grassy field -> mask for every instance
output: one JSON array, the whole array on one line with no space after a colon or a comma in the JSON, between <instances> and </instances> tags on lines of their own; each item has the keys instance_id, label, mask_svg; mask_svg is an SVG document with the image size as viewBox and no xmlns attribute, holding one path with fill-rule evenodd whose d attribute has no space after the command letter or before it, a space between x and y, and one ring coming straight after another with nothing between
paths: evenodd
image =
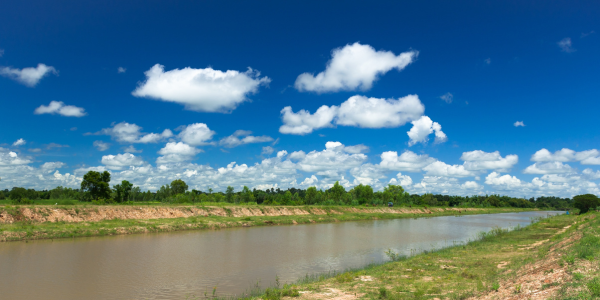
<instances>
[{"instance_id":1,"label":"grassy field","mask_svg":"<svg viewBox=\"0 0 600 300\"><path fill-rule=\"evenodd\" d=\"M358 207L362 212L352 212L352 207L327 206L293 207L278 207L282 209L303 209L311 213L304 214L273 216L243 216L233 217L231 211L241 206L218 206L224 212L224 216L208 215L175 218L147 218L143 219L135 218L128 219L116 218L98 221L52 221L36 222L25 217L25 210L39 210L40 206L0 206L0 218L10 216L14 223L0 223L0 241L10 241L82 237L157 232L163 232L199 229L215 229L235 227L265 226L368 220L443 216L448 215L483 214L527 211L532 209L504 208L475 209L458 211L449 209L440 211L433 209L427 213L425 208L423 213L387 213L377 212L378 208L372 208ZM111 209L118 210L132 207L118 206L57 206L40 207L47 211L60 210L73 217L83 219L101 209ZM208 210L212 207L199 206L168 206L167 208L186 210L201 209ZM265 210L265 206L242 206L246 209Z\"/></svg>"},{"instance_id":2,"label":"grassy field","mask_svg":"<svg viewBox=\"0 0 600 300\"><path fill-rule=\"evenodd\" d=\"M275 299L287 298L304 299L579 299L600 299L600 276L598 259L600 259L600 219L597 212L580 216L563 215L537 220L534 224L511 231L497 229L481 234L477 240L469 243L418 255L409 258L398 256L391 252L387 255L394 261L384 264L338 274L328 274L307 282L294 285L285 285L278 289L269 289L266 294L251 299Z\"/></svg>"}]
</instances>

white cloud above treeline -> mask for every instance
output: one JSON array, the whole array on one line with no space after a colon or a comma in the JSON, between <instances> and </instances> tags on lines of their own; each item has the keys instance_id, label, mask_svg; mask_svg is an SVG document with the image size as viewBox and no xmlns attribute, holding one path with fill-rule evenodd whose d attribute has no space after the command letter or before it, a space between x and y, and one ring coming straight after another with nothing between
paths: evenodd
<instances>
[{"instance_id":1,"label":"white cloud above treeline","mask_svg":"<svg viewBox=\"0 0 600 300\"><path fill-rule=\"evenodd\" d=\"M292 107L288 106L281 110L283 124L280 128L280 132L286 134L294 134L303 135L308 134L317 129L336 126L334 125L351 126L365 128L375 128L398 127L421 117L424 112L424 106L416 95L411 95L397 99L368 98L364 96L357 95L351 97L339 106L322 106L313 114L306 110L301 110L297 112L293 112Z\"/></svg>"},{"instance_id":2,"label":"white cloud above treeline","mask_svg":"<svg viewBox=\"0 0 600 300\"><path fill-rule=\"evenodd\" d=\"M155 143L165 139L173 136L173 132L169 129L165 129L161 134L155 133L141 133L142 127L135 124L131 124L126 122L123 122L116 124L109 128L105 128L94 134L97 135L108 135L118 142L123 143Z\"/></svg>"},{"instance_id":3,"label":"white cloud above treeline","mask_svg":"<svg viewBox=\"0 0 600 300\"><path fill-rule=\"evenodd\" d=\"M84 108L74 106L70 105L66 105L61 101L51 101L48 106L42 105L35 109L34 114L58 114L63 116L72 117L82 117L87 115Z\"/></svg>"},{"instance_id":4,"label":"white cloud above treeline","mask_svg":"<svg viewBox=\"0 0 600 300\"><path fill-rule=\"evenodd\" d=\"M564 148L553 153L548 150L544 148L535 153L531 158L531 161L538 162L548 162L552 161L565 162L574 162L578 161L584 165L600 165L600 152L596 149L587 150L579 152L566 148Z\"/></svg>"},{"instance_id":5,"label":"white cloud above treeline","mask_svg":"<svg viewBox=\"0 0 600 300\"><path fill-rule=\"evenodd\" d=\"M221 71L210 68L196 69L189 67L181 69L175 69L165 72L163 65L157 64L145 72L146 80L140 83L131 94L137 97L144 97L182 104L189 110L207 112L230 112L243 102L248 100L247 96L258 92L258 88L262 85L267 85L271 80L267 77L260 77L260 72L249 68L245 73L233 70Z\"/></svg>"},{"instance_id":6,"label":"white cloud above treeline","mask_svg":"<svg viewBox=\"0 0 600 300\"><path fill-rule=\"evenodd\" d=\"M332 58L327 64L325 71L321 72L316 75L309 73L304 73L298 76L295 83L295 88L303 93L305 91L318 93L329 92L363 90L369 90L378 77L388 72L393 69L402 70L416 59L418 51L409 51L396 55L390 51L376 50L369 45L363 45L357 42L351 45L347 45L341 48L337 48L332 51Z\"/></svg>"},{"instance_id":7,"label":"white cloud above treeline","mask_svg":"<svg viewBox=\"0 0 600 300\"><path fill-rule=\"evenodd\" d=\"M31 87L35 87L39 82L42 78L49 74L53 74L58 75L58 71L54 67L50 66L41 63L36 67L30 67L19 69L8 67L0 67L0 75L14 80L26 86Z\"/></svg>"}]
</instances>

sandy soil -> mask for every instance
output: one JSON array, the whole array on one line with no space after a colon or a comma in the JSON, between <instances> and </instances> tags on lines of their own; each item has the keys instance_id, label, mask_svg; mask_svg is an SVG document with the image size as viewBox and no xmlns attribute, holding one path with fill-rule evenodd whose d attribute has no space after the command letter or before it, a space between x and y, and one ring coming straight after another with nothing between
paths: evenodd
<instances>
[{"instance_id":1,"label":"sandy soil","mask_svg":"<svg viewBox=\"0 0 600 300\"><path fill-rule=\"evenodd\" d=\"M39 206L41 207L27 207L19 208L19 213L9 213L0 206L0 224L9 224L19 221L30 221L34 223L51 222L92 222L116 219L148 219L177 218L199 216L231 216L236 217L269 216L318 215L326 215L328 212L320 208L276 207L266 207L262 208L233 206L229 207L205 207L201 208L195 207L175 207L151 206L147 207L125 206L91 206L83 207L79 206L69 207ZM348 208L340 207L329 211L329 214L358 213L425 214L443 211L455 211L461 213L465 211L472 211L478 209L436 208L422 209L380 207L366 208L360 208L352 207Z\"/></svg>"}]
</instances>

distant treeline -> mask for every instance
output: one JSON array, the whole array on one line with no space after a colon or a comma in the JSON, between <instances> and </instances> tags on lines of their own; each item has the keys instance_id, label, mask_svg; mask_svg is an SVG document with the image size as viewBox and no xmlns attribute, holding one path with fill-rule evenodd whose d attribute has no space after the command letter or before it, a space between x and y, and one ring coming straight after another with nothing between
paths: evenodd
<instances>
[{"instance_id":1,"label":"distant treeline","mask_svg":"<svg viewBox=\"0 0 600 300\"><path fill-rule=\"evenodd\" d=\"M195 203L212 202L233 203L237 204L286 205L385 205L389 204L407 206L411 205L422 206L483 207L508 207L554 209L564 210L573 207L573 200L569 198L549 197L540 197L527 199L496 195L455 196L432 194L410 194L398 185L389 185L382 191L374 192L371 186L361 184L348 191L337 182L328 190L318 190L314 187L303 189L291 188L284 190L271 188L265 190L249 189L245 185L241 191L237 191L231 186L227 187L226 192L214 192L210 188L205 191L193 189L189 192L187 183L180 179L175 180L169 185L165 185L155 192L147 191L143 193L139 187L135 187L126 180L110 188L110 174L106 172L102 173L90 171L84 178L80 189L60 187L50 190L39 191L19 187L15 187L11 190L0 191L0 200L9 199L16 204L33 204L34 200L53 199L68 199L93 202L99 204L135 202Z\"/></svg>"}]
</instances>

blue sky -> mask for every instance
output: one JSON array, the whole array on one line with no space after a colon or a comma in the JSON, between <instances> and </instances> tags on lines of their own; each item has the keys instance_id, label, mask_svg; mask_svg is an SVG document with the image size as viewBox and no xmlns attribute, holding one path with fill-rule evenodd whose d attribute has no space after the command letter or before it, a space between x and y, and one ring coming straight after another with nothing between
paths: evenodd
<instances>
[{"instance_id":1,"label":"blue sky","mask_svg":"<svg viewBox=\"0 0 600 300\"><path fill-rule=\"evenodd\" d=\"M409 191L468 195L496 193L518 196L600 194L600 136L598 131L600 50L600 4L594 1L557 1L540 4L529 1L464 1L459 4L442 1L371 1L367 2L279 1L124 1L33 1L5 3L0 11L0 189L23 186L41 189L62 186L76 187L87 170L110 170L114 183L124 179L151 191L182 177L192 188L222 190L228 185L263 188L316 187L326 188L339 179L348 189L361 182L380 189L389 183L401 184Z\"/></svg>"}]
</instances>

